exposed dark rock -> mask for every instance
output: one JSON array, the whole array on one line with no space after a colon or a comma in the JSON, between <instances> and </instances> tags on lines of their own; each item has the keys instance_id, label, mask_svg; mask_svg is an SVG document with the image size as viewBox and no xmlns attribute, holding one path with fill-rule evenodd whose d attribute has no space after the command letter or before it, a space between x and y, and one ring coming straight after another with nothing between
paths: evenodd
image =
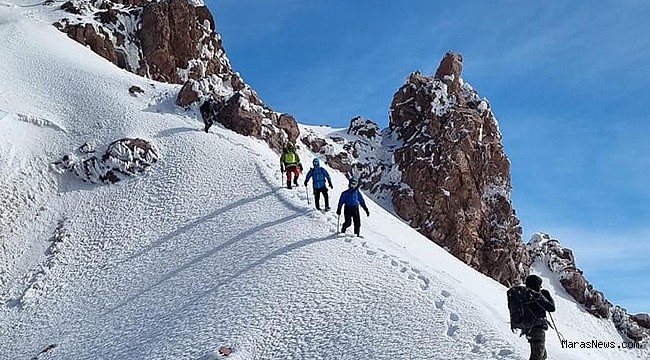
<instances>
[{"instance_id":1,"label":"exposed dark rock","mask_svg":"<svg viewBox=\"0 0 650 360\"><path fill-rule=\"evenodd\" d=\"M285 132L286 136L286 140L294 144L298 138L300 131L298 127L297 122L293 116L286 113L284 113L279 115L276 126L280 129ZM275 149L281 150L283 143L281 142L277 144L277 148L276 146L270 146Z\"/></svg>"},{"instance_id":2,"label":"exposed dark rock","mask_svg":"<svg viewBox=\"0 0 650 360\"><path fill-rule=\"evenodd\" d=\"M177 69L187 69L190 60L199 58L198 44L203 31L198 25L195 7L184 0L173 0L169 1L150 3L143 7L142 20L142 27L138 33L141 45L145 67L138 71L147 74L154 80L171 83L181 83L185 80L178 74Z\"/></svg>"},{"instance_id":3,"label":"exposed dark rock","mask_svg":"<svg viewBox=\"0 0 650 360\"><path fill-rule=\"evenodd\" d=\"M49 345L39 352L39 354L31 359L32 360L38 360L39 358L39 356L44 355L48 353L57 347L57 344L51 344Z\"/></svg>"},{"instance_id":4,"label":"exposed dark rock","mask_svg":"<svg viewBox=\"0 0 650 360\"><path fill-rule=\"evenodd\" d=\"M226 346L222 346L219 350L219 355L226 356L228 356L232 354L233 352L232 348Z\"/></svg>"},{"instance_id":5,"label":"exposed dark rock","mask_svg":"<svg viewBox=\"0 0 650 360\"><path fill-rule=\"evenodd\" d=\"M60 8L63 10L72 14L81 15L81 11L79 7L76 6L73 2L69 1L68 1L63 4L62 4Z\"/></svg>"},{"instance_id":6,"label":"exposed dark rock","mask_svg":"<svg viewBox=\"0 0 650 360\"><path fill-rule=\"evenodd\" d=\"M530 262L527 252L521 241L521 229L510 200L510 163L504 152L497 123L487 104L473 110L465 105L469 102L484 102L469 86L461 86L462 57L458 54L447 53L434 77L424 76L417 72L410 75L407 83L396 92L391 107L390 130L403 145L394 151L395 162L401 174L401 181L409 187L393 191L392 200L396 212L422 233L471 266L506 285L516 284L527 274L520 269L527 269Z\"/></svg>"},{"instance_id":7,"label":"exposed dark rock","mask_svg":"<svg viewBox=\"0 0 650 360\"><path fill-rule=\"evenodd\" d=\"M371 120L360 117L356 117L351 120L346 133L352 136L340 136L335 133L324 139L310 130L302 136L301 141L312 151L319 154L331 168L338 170L345 174L359 178L363 188L370 189L377 183L382 167L382 162L378 159L377 154L381 149L382 136L377 124Z\"/></svg>"},{"instance_id":8,"label":"exposed dark rock","mask_svg":"<svg viewBox=\"0 0 650 360\"><path fill-rule=\"evenodd\" d=\"M129 88L129 93L130 93L134 95L144 93L144 90L138 86L134 85Z\"/></svg>"},{"instance_id":9,"label":"exposed dark rock","mask_svg":"<svg viewBox=\"0 0 650 360\"><path fill-rule=\"evenodd\" d=\"M306 145L307 145L310 150L315 153L320 153L321 151L327 144L326 140L321 138L316 137L312 139L306 136L301 139L301 141Z\"/></svg>"},{"instance_id":10,"label":"exposed dark rock","mask_svg":"<svg viewBox=\"0 0 650 360\"><path fill-rule=\"evenodd\" d=\"M435 78L443 81L448 87L450 94L458 95L461 85L460 81L461 79L463 67L462 63L463 59L461 54L452 52L447 52L443 58L435 74Z\"/></svg>"},{"instance_id":11,"label":"exposed dark rock","mask_svg":"<svg viewBox=\"0 0 650 360\"><path fill-rule=\"evenodd\" d=\"M89 155L95 151L84 151L86 143L79 148L79 153L83 156L79 158L73 154L65 155L61 160L52 164L61 171L69 171L74 173L84 181L94 183L115 183L126 178L140 175L146 171L149 167L158 161L158 155L152 144L145 140L141 139L124 138L111 143L107 148L106 152L100 157Z\"/></svg>"},{"instance_id":12,"label":"exposed dark rock","mask_svg":"<svg viewBox=\"0 0 650 360\"><path fill-rule=\"evenodd\" d=\"M258 106L251 106L248 96L241 92L237 92L227 100L224 107L220 109L216 117L217 121L222 124L227 128L245 136L252 136L266 141L273 150L279 153L287 142L295 143L299 133L299 130L294 118L288 114L280 114L274 113Z\"/></svg>"},{"instance_id":13,"label":"exposed dark rock","mask_svg":"<svg viewBox=\"0 0 650 360\"><path fill-rule=\"evenodd\" d=\"M149 1L113 1L117 6L111 6L111 2L101 2L98 9L94 2L87 0L73 0L65 3L62 8L69 12L82 15L94 15L95 23L84 23L76 19L62 19L57 27L67 33L78 32L77 28L94 28L96 36L75 34L70 37L85 45L90 45L95 52L117 65L140 75L168 83L182 83L190 78L198 79L215 74L222 76L225 82L230 82L235 91L243 89L244 84L237 74L232 71L219 37L214 31L214 20L209 10L205 7L196 7L185 0ZM123 55L118 65L118 58L105 51L101 51L94 45L97 35L110 43L110 38L116 39L113 46L122 49ZM140 49L138 53L127 51L127 47ZM131 6L118 8L121 4ZM128 67L124 64L138 64Z\"/></svg>"},{"instance_id":14,"label":"exposed dark rock","mask_svg":"<svg viewBox=\"0 0 650 360\"><path fill-rule=\"evenodd\" d=\"M87 154L94 153L95 151L94 147L90 144L86 142L79 147L78 150L80 153Z\"/></svg>"},{"instance_id":15,"label":"exposed dark rock","mask_svg":"<svg viewBox=\"0 0 650 360\"><path fill-rule=\"evenodd\" d=\"M263 116L259 112L247 111L240 106L240 101L246 101L244 96L240 93L236 93L226 102L225 106L220 111L218 115L217 120L227 128L245 136L255 136L261 133Z\"/></svg>"},{"instance_id":16,"label":"exposed dark rock","mask_svg":"<svg viewBox=\"0 0 650 360\"><path fill-rule=\"evenodd\" d=\"M136 7L140 7L152 1L150 0L109 0L112 2L116 4L120 4L128 6ZM106 4L106 3L107 2L103 3Z\"/></svg>"},{"instance_id":17,"label":"exposed dark rock","mask_svg":"<svg viewBox=\"0 0 650 360\"><path fill-rule=\"evenodd\" d=\"M359 136L367 139L374 142L378 139L380 140L381 132L378 125L372 121L364 118L359 115L351 120L350 124L348 128L347 133Z\"/></svg>"},{"instance_id":18,"label":"exposed dark rock","mask_svg":"<svg viewBox=\"0 0 650 360\"><path fill-rule=\"evenodd\" d=\"M199 94L197 92L194 88L197 84L196 80L190 79L183 85L177 97L176 101L177 105L184 107L184 108L189 106L200 100Z\"/></svg>"},{"instance_id":19,"label":"exposed dark rock","mask_svg":"<svg viewBox=\"0 0 650 360\"><path fill-rule=\"evenodd\" d=\"M110 40L109 34L103 29L96 29L90 24L78 24L74 25L65 26L64 30L69 37L82 44L89 46L93 52L116 64L118 59L114 45Z\"/></svg>"},{"instance_id":20,"label":"exposed dark rock","mask_svg":"<svg viewBox=\"0 0 650 360\"><path fill-rule=\"evenodd\" d=\"M102 11L95 14L96 15L96 19L105 24L116 24L118 21L118 11L112 8L105 11Z\"/></svg>"},{"instance_id":21,"label":"exposed dark rock","mask_svg":"<svg viewBox=\"0 0 650 360\"><path fill-rule=\"evenodd\" d=\"M459 54L447 53L434 78L416 72L410 75L405 85L396 92L391 108L389 129L381 133L377 124L360 117L352 119L347 132L352 138L332 135L324 139L312 133L304 134L301 140L313 151L324 156L328 165L343 172L352 174L361 178L362 188L371 193L377 201L388 201L400 216L425 235L474 268L507 285L516 284L526 275L530 261L528 252L521 241L521 229L510 200L510 163L504 152L497 123L486 101L479 98L474 90L461 81L462 58Z\"/></svg>"},{"instance_id":22,"label":"exposed dark rock","mask_svg":"<svg viewBox=\"0 0 650 360\"><path fill-rule=\"evenodd\" d=\"M643 313L641 314L637 314L632 316L631 318L640 326L647 329L650 329L650 315L646 314L647 313Z\"/></svg>"}]
</instances>

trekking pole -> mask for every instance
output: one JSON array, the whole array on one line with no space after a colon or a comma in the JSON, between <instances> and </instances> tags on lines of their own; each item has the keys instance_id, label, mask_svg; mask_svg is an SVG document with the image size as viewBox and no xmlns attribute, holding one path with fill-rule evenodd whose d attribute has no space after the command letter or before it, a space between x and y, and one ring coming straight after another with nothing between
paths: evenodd
<instances>
[{"instance_id":1,"label":"trekking pole","mask_svg":"<svg viewBox=\"0 0 650 360\"><path fill-rule=\"evenodd\" d=\"M281 185L282 187L286 186L284 184L284 178L283 173L284 172L280 171L281 177L280 175L281 179Z\"/></svg>"},{"instance_id":2,"label":"trekking pole","mask_svg":"<svg viewBox=\"0 0 650 360\"><path fill-rule=\"evenodd\" d=\"M305 188L307 199L308 204L310 204L309 192L307 186L305 186Z\"/></svg>"},{"instance_id":3,"label":"trekking pole","mask_svg":"<svg viewBox=\"0 0 650 360\"><path fill-rule=\"evenodd\" d=\"M338 214L337 221L336 235L337 234L339 234L339 230L340 218L340 214Z\"/></svg>"},{"instance_id":4,"label":"trekking pole","mask_svg":"<svg viewBox=\"0 0 650 360\"><path fill-rule=\"evenodd\" d=\"M549 315L552 322L553 327L555 331L558 336L558 338L561 344L562 344L564 337L559 331L551 313L549 311Z\"/></svg>"}]
</instances>

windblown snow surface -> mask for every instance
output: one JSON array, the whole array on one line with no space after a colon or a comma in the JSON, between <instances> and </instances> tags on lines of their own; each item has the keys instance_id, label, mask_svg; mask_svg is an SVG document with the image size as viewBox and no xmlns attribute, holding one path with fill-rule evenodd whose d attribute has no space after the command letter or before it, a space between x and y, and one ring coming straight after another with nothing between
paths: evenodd
<instances>
[{"instance_id":1,"label":"windblown snow surface","mask_svg":"<svg viewBox=\"0 0 650 360\"><path fill-rule=\"evenodd\" d=\"M524 338L510 332L503 286L471 269L369 200L370 218L363 217L362 239L335 235L337 215L315 211L303 186L290 190L282 188L277 156L260 142L217 127L205 134L194 110L187 112L172 105L179 86L156 83L119 69L51 27L58 5L30 7L2 2L0 12L0 359L216 359L221 345L234 348L233 359L527 359L528 346ZM99 149L122 137L140 137L153 143L161 159L143 175L111 185L86 184L72 174L53 171L51 164L88 141ZM562 333L570 341L623 341L611 324L588 315L562 289L554 279L545 279L558 304L555 318ZM550 359L638 359L647 356L638 351L618 349L562 349L554 332L546 333ZM343 175L333 172L335 189L330 192L333 204L346 184ZM146 92L136 97L126 91L135 84ZM303 164L311 163L311 155L303 150Z\"/></svg>"}]
</instances>

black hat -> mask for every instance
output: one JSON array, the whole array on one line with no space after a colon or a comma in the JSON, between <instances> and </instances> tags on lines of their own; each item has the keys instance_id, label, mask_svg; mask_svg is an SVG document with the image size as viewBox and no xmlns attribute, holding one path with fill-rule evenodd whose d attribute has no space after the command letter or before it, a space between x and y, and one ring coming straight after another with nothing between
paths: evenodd
<instances>
[{"instance_id":1,"label":"black hat","mask_svg":"<svg viewBox=\"0 0 650 360\"><path fill-rule=\"evenodd\" d=\"M525 282L526 286L531 289L539 291L541 287L543 281L540 276L534 275L530 275L526 278Z\"/></svg>"}]
</instances>

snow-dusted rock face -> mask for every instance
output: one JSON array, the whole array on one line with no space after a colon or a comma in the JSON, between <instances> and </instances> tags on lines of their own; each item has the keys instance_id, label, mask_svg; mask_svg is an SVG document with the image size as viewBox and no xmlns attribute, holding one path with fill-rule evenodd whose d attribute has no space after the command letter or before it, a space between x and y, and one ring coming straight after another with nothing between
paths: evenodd
<instances>
[{"instance_id":1,"label":"snow-dusted rock face","mask_svg":"<svg viewBox=\"0 0 650 360\"><path fill-rule=\"evenodd\" d=\"M220 98L225 104L216 115L216 120L227 128L245 136L252 136L266 141L273 150L280 152L284 145L288 142L294 143L299 134L297 123L291 115L277 113L263 106L255 93L244 90L239 92L228 98Z\"/></svg>"},{"instance_id":2,"label":"snow-dusted rock face","mask_svg":"<svg viewBox=\"0 0 650 360\"><path fill-rule=\"evenodd\" d=\"M77 42L90 47L93 51L122 68L142 76L158 81L183 85L176 99L177 104L184 107L195 106L209 97L240 107L227 106L228 112L217 116L217 120L233 131L265 140L275 151L280 151L284 143L296 141L298 134L297 124L292 116L276 112L267 107L252 88L245 84L239 74L233 71L222 44L221 37L215 31L215 23L212 14L202 2L182 0L148 1L70 0L60 7L68 14L54 25Z\"/></svg>"},{"instance_id":3,"label":"snow-dusted rock face","mask_svg":"<svg viewBox=\"0 0 650 360\"><path fill-rule=\"evenodd\" d=\"M366 119L360 116L357 116L351 120L350 124L347 131L348 134L352 134L364 139L369 143L376 145L380 145L382 137L381 136L381 132L378 125L374 122L372 120Z\"/></svg>"},{"instance_id":4,"label":"snow-dusted rock face","mask_svg":"<svg viewBox=\"0 0 650 360\"><path fill-rule=\"evenodd\" d=\"M213 16L205 6L196 6L185 0L174 0L154 2L145 1L72 0L63 4L61 8L70 14L82 16L66 16L54 25L78 42L90 46L92 50L122 68L158 81L170 83L182 83L189 79L199 79L216 73L236 91L245 87L239 75L233 72L226 56L219 35L214 32L215 27Z\"/></svg>"},{"instance_id":5,"label":"snow-dusted rock face","mask_svg":"<svg viewBox=\"0 0 650 360\"><path fill-rule=\"evenodd\" d=\"M436 72L435 78L440 80L447 85L450 94L457 94L462 86L462 82L461 78L463 66L462 63L463 59L461 54L449 52L442 60ZM461 101L465 99L462 97L455 100Z\"/></svg>"},{"instance_id":6,"label":"snow-dusted rock face","mask_svg":"<svg viewBox=\"0 0 650 360\"><path fill-rule=\"evenodd\" d=\"M510 163L503 150L498 124L487 103L461 78L462 58L459 54L446 53L435 76L424 76L417 72L410 75L406 83L395 94L390 111L390 130L401 144L394 152L394 160L401 174L401 181L408 186L393 191L393 202L396 212L422 233L451 252L461 260L487 275L506 285L517 283L526 273L529 262L528 254L521 240L521 229L510 200Z\"/></svg>"},{"instance_id":7,"label":"snow-dusted rock face","mask_svg":"<svg viewBox=\"0 0 650 360\"><path fill-rule=\"evenodd\" d=\"M602 293L593 289L592 285L583 277L583 272L576 267L574 255L570 249L562 247L557 240L551 239L547 234L535 234L528 245L533 260L539 259L548 266L548 268L557 274L560 282L570 295L574 297L578 303L585 305L586 310L592 314L599 317L606 318L610 315L611 304L607 301Z\"/></svg>"},{"instance_id":8,"label":"snow-dusted rock face","mask_svg":"<svg viewBox=\"0 0 650 360\"><path fill-rule=\"evenodd\" d=\"M312 152L320 154L329 166L351 176L359 178L363 188L367 190L372 189L380 183L386 162L383 157L387 154L382 145L383 141L382 133L376 123L369 119L358 116L351 120L347 130L333 133L326 137L308 130L302 134L301 140Z\"/></svg>"},{"instance_id":9,"label":"snow-dusted rock face","mask_svg":"<svg viewBox=\"0 0 650 360\"><path fill-rule=\"evenodd\" d=\"M614 305L607 300L602 292L595 290L591 284L586 280L581 270L577 268L573 252L569 249L562 246L558 240L552 239L549 235L540 233L534 235L527 245L533 261L540 261L544 264L553 272L566 291L580 304L584 305L586 311L598 317L611 319L620 333L637 342L650 343L650 323L647 322L648 314L639 314L632 316L627 313L625 309Z\"/></svg>"},{"instance_id":10,"label":"snow-dusted rock face","mask_svg":"<svg viewBox=\"0 0 650 360\"><path fill-rule=\"evenodd\" d=\"M60 171L69 171L75 174L84 181L94 183L115 183L126 178L140 175L144 173L147 169L158 161L158 154L151 144L145 140L141 139L132 139L124 138L116 141L110 144L104 154L100 157L93 155L95 152L91 145L85 144L78 149L77 154L69 154L53 164L55 168Z\"/></svg>"}]
</instances>

